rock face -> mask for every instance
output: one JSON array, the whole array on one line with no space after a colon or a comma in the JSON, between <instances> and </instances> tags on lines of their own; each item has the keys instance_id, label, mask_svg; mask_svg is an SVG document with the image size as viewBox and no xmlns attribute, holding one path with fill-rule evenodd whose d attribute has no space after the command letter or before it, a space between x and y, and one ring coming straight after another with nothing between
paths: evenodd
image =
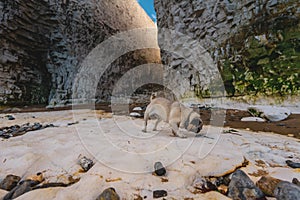
<instances>
[{"instance_id":1,"label":"rock face","mask_svg":"<svg viewBox=\"0 0 300 200\"><path fill-rule=\"evenodd\" d=\"M258 1L250 0L241 2L237 0L227 1L220 0L200 1L185 0L181 1L163 0L155 0L158 23L158 35L159 45L162 50L162 63L168 66L168 80L188 80L188 84L181 84L179 90L183 90L182 95L191 89L198 96L208 96L222 90L219 82L211 81L219 69L228 95L237 95L262 93L267 95L276 94L286 95L299 94L300 88L298 64L300 60L299 38L300 34L299 23L300 16L299 1L287 0ZM194 51L200 51L200 45L209 52L209 56L214 60L210 66L200 54L195 58ZM168 46L172 46L173 51L169 51ZM170 30L174 34L165 34ZM175 68L175 72L170 71Z\"/></svg>"},{"instance_id":2,"label":"rock face","mask_svg":"<svg viewBox=\"0 0 300 200\"><path fill-rule=\"evenodd\" d=\"M71 98L72 92L72 85L77 72L80 67L81 63L93 48L112 35L119 32L136 28L151 27L155 27L154 23L150 19L135 0L97 1L89 0L85 1L75 0L65 0L61 1L51 0L40 0L34 1L20 0L12 1L4 0L0 2L0 72L0 103L16 103L29 104L46 103L48 102L53 105L58 104L65 103ZM103 81L107 85L99 84L99 91L111 85L114 80L111 75L123 73L137 64L147 62L160 62L159 51L154 49L150 50L145 49L143 53L136 51L128 55L123 56L118 59L111 65L111 69L115 69L114 72L107 72ZM100 92L99 98L105 98L110 91L107 88L105 92ZM154 34L153 37L148 39L156 44L156 37Z\"/></svg>"}]
</instances>

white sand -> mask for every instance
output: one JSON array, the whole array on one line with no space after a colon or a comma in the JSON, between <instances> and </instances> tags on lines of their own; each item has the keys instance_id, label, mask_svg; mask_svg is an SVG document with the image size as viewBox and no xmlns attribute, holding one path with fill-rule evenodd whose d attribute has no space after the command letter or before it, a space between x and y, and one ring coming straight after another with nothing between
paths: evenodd
<instances>
[{"instance_id":1,"label":"white sand","mask_svg":"<svg viewBox=\"0 0 300 200\"><path fill-rule=\"evenodd\" d=\"M36 190L22 195L17 199L33 199L37 197L41 199L95 199L106 187L114 187L122 199L133 199L136 195L145 196L151 200L153 190L162 189L168 191L167 199L181 199L189 197L196 199L228 199L219 193L213 192L205 194L194 194L190 192L192 180L195 176L222 175L232 171L243 163L244 157L251 162L244 170L252 175L251 177L254 181L259 179L259 175L254 176L260 169L275 177L290 181L295 177L300 179L300 171L287 167L285 163L289 156L293 156L293 161L300 162L300 156L299 140L275 134L262 132L256 133L244 130L239 130L239 135L221 133L224 128L205 126L202 132L211 138L199 137L195 138L190 132L187 139L172 137L168 124L161 124L160 131L145 133L141 132L143 119L134 119L124 116L113 116L111 119L109 114L104 114L100 111L82 110L67 111L13 114L17 119L9 122L2 113L0 117L0 127L30 122L53 123L60 126L26 133L25 135L0 141L1 152L0 157L0 181L8 174L15 174L24 178L38 172L44 172L46 182L69 182L68 177L81 178L79 182L67 188L51 188ZM85 156L93 159L96 163L87 173L80 173L80 167L77 163L79 156ZM167 172L165 177L169 182L162 182L162 178L152 175L153 168L155 161L160 161L166 166ZM66 126L70 122L80 122L71 126ZM263 165L256 163L260 160L265 161ZM0 190L0 198L6 193ZM149 128L153 127L153 122Z\"/></svg>"}]
</instances>

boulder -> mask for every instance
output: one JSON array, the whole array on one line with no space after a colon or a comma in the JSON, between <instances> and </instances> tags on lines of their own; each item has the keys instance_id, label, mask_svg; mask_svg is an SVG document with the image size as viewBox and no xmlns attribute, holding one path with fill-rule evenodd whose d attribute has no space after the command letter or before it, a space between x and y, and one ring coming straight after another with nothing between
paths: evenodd
<instances>
[{"instance_id":1,"label":"boulder","mask_svg":"<svg viewBox=\"0 0 300 200\"><path fill-rule=\"evenodd\" d=\"M257 187L255 185L251 179L246 175L246 173L241 170L237 169L232 175L231 181L229 185L228 192L228 196L233 199L236 200L249 200L264 199L264 193Z\"/></svg>"}]
</instances>

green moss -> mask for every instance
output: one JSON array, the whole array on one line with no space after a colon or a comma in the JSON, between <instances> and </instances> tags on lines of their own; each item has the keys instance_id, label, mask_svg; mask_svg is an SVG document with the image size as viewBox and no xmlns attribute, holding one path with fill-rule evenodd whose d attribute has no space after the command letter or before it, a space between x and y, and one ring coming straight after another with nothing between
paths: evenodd
<instances>
[{"instance_id":1,"label":"green moss","mask_svg":"<svg viewBox=\"0 0 300 200\"><path fill-rule=\"evenodd\" d=\"M260 36L254 35L248 35L243 46L232 50L232 52L238 52L238 55L242 55L240 61L232 61L235 56L235 54L225 57L224 61L219 68L221 72L225 87L227 92L235 96L244 95L255 95L259 94L270 95L278 95L282 96L287 95L300 95L300 83L299 79L300 69L300 26L298 25L280 30L271 30L266 33L260 33ZM229 41L235 41L233 38ZM235 48L236 44L231 46Z\"/></svg>"}]
</instances>

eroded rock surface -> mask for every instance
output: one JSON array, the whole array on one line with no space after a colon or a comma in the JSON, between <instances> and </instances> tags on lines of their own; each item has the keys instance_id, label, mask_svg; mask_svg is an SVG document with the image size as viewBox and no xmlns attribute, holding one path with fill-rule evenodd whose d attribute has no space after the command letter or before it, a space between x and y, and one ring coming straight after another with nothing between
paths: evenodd
<instances>
[{"instance_id":1,"label":"eroded rock surface","mask_svg":"<svg viewBox=\"0 0 300 200\"><path fill-rule=\"evenodd\" d=\"M155 0L158 23L158 36L159 44L162 50L162 62L167 65L166 69L168 73L167 81L172 85L181 80L180 84L177 84L182 94L189 95L190 90L201 96L208 96L222 91L222 83L213 81L219 69L228 95L253 94L259 93L268 94L299 94L299 89L298 72L297 64L300 60L299 41L300 30L299 25L300 13L299 8L300 2L291 0L255 1L251 0L243 1L236 0L228 1L219 0L201 1L185 0L181 1L163 0ZM207 56L212 57L213 62L208 62ZM208 50L208 55L203 53Z\"/></svg>"},{"instance_id":2,"label":"eroded rock surface","mask_svg":"<svg viewBox=\"0 0 300 200\"><path fill-rule=\"evenodd\" d=\"M97 1L89 0L85 1L73 0L55 1L57 0L39 0L35 1L19 0L13 1L5 0L0 2L0 73L0 103L18 103L27 104L50 103L51 105L64 104L71 100L72 92L72 85L78 71L81 63L91 50L106 39L116 33L132 29L150 27L155 28L155 25L135 0ZM139 52L132 52L117 59L102 78L102 82L99 83L100 91L98 96L104 100L111 94L111 88L118 76L138 64L150 61L155 63L159 62L159 50L155 49L149 50L146 49ZM156 45L156 34L147 40Z\"/></svg>"}]
</instances>

